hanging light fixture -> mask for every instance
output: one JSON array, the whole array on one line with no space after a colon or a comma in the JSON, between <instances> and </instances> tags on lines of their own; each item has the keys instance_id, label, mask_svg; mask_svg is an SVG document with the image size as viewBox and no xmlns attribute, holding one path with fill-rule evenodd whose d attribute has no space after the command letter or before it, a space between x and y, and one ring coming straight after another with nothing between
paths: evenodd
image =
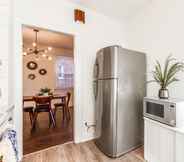
<instances>
[{"instance_id":1,"label":"hanging light fixture","mask_svg":"<svg viewBox=\"0 0 184 162\"><path fill-rule=\"evenodd\" d=\"M52 50L52 46L51 48L50 46L44 49L40 49L38 46L38 36L39 30L37 29L33 29L33 30L35 33L35 39L33 43L32 44L33 47L31 48L27 48L27 49L23 51L23 56L31 55L31 54L35 55L35 59L38 60L39 60L39 56L43 56L41 57L46 58L49 60L52 60L52 57L47 55L48 52Z\"/></svg>"}]
</instances>

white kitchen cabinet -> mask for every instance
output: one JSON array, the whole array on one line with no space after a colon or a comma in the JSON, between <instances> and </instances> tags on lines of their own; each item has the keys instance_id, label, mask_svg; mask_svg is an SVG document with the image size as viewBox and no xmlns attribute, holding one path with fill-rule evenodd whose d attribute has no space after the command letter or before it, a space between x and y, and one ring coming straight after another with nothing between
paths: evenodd
<instances>
[{"instance_id":1,"label":"white kitchen cabinet","mask_svg":"<svg viewBox=\"0 0 184 162\"><path fill-rule=\"evenodd\" d=\"M158 124L158 122L153 121L149 119L145 120L145 141L144 146L145 144L145 154L144 152L145 159L149 162L178 162L180 161L175 161L175 139L176 134L175 131L165 128L167 127L162 127L162 125Z\"/></svg>"},{"instance_id":2,"label":"white kitchen cabinet","mask_svg":"<svg viewBox=\"0 0 184 162\"><path fill-rule=\"evenodd\" d=\"M175 150L176 154L176 162L184 162L184 132L180 133L182 132L176 132L176 152Z\"/></svg>"}]
</instances>

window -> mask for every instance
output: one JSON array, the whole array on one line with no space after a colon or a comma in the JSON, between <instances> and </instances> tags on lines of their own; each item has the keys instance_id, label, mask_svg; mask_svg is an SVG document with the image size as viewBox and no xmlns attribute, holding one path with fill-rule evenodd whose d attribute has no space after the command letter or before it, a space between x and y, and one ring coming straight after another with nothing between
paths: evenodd
<instances>
[{"instance_id":1,"label":"window","mask_svg":"<svg viewBox=\"0 0 184 162\"><path fill-rule=\"evenodd\" d=\"M73 57L59 56L57 56L56 59L56 89L63 89L72 88L73 86L74 67L74 64Z\"/></svg>"}]
</instances>

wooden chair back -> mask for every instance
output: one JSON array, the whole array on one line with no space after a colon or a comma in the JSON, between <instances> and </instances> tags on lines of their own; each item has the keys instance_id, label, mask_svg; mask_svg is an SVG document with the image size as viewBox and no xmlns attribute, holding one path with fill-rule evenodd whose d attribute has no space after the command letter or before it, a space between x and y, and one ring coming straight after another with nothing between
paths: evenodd
<instances>
[{"instance_id":1,"label":"wooden chair back","mask_svg":"<svg viewBox=\"0 0 184 162\"><path fill-rule=\"evenodd\" d=\"M36 104L36 107L42 105L47 105L51 106L51 101L52 97L50 96L36 96L35 98L34 96L34 100Z\"/></svg>"}]
</instances>

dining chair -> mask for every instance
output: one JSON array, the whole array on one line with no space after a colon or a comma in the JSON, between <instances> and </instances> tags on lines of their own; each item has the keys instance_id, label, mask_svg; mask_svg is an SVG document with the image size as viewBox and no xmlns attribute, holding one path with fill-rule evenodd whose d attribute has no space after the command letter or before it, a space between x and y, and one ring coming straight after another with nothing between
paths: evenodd
<instances>
[{"instance_id":1,"label":"dining chair","mask_svg":"<svg viewBox=\"0 0 184 162\"><path fill-rule=\"evenodd\" d=\"M57 110L60 109L62 109L63 117L63 121L64 121L67 116L67 119L70 120L71 118L69 107L70 97L71 99L71 93L69 92L67 92L67 99L64 97L61 98L61 102L57 103L54 104L55 107L54 112L54 116L56 120L56 118ZM65 116L66 114L66 117Z\"/></svg>"},{"instance_id":2,"label":"dining chair","mask_svg":"<svg viewBox=\"0 0 184 162\"><path fill-rule=\"evenodd\" d=\"M33 122L34 110L34 106L25 106L25 101L23 101L23 112L28 113L29 113L29 116L31 125L32 127Z\"/></svg>"},{"instance_id":3,"label":"dining chair","mask_svg":"<svg viewBox=\"0 0 184 162\"><path fill-rule=\"evenodd\" d=\"M51 121L54 127L56 126L54 115L51 107L51 101L52 97L50 96L36 96L35 98L34 96L34 100L36 105L34 112L34 116L33 125L32 129L34 129L36 125L38 114L43 112L47 112L49 116L49 128L51 124Z\"/></svg>"}]
</instances>

